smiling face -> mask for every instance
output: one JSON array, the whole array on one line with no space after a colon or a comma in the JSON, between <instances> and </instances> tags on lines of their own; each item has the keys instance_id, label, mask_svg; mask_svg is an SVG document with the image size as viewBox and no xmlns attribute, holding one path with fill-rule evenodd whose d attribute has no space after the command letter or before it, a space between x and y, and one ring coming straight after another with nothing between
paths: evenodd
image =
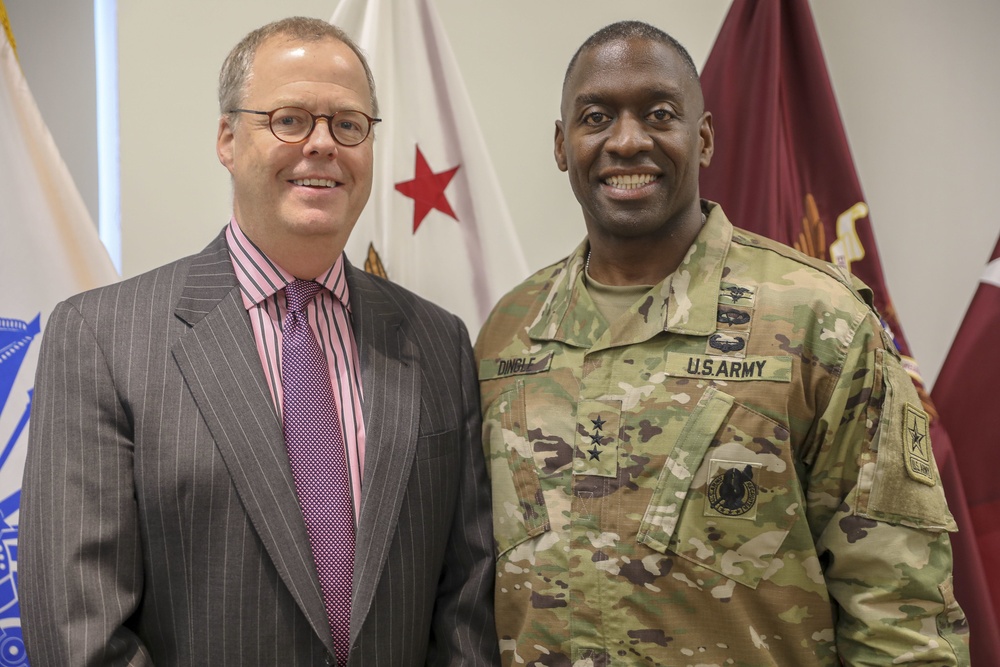
<instances>
[{"instance_id":1,"label":"smiling face","mask_svg":"<svg viewBox=\"0 0 1000 667\"><path fill-rule=\"evenodd\" d=\"M699 84L676 51L667 44L647 38L635 37L598 44L582 52L565 82L562 101L562 120L556 122L555 155L559 168L568 173L572 189L583 210L592 244L598 239L693 239L701 225L698 180L700 167L707 166L712 155L713 137L710 114L705 113Z\"/></svg>"},{"instance_id":2,"label":"smiling face","mask_svg":"<svg viewBox=\"0 0 1000 667\"><path fill-rule=\"evenodd\" d=\"M278 264L301 278L313 278L334 263L369 198L372 186L373 132L359 146L345 147L335 143L325 121L319 121L311 134L303 143L291 144L280 142L269 129L267 116L240 113L235 120L224 114L220 122L216 153L233 177L234 215L244 233ZM266 40L257 50L240 108L267 111L284 106L300 107L316 114L330 114L343 110L357 110L372 115L370 91L361 61L347 45L333 39L294 42L279 34ZM317 270L315 275L298 275L297 264L307 273Z\"/></svg>"}]
</instances>

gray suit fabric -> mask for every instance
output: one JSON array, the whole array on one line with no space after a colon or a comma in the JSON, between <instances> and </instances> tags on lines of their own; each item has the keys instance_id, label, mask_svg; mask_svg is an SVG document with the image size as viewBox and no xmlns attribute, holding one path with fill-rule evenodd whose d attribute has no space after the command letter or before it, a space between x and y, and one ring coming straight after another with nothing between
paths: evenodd
<instances>
[{"instance_id":1,"label":"gray suit fabric","mask_svg":"<svg viewBox=\"0 0 1000 667\"><path fill-rule=\"evenodd\" d=\"M321 593L284 446L281 424L271 398L222 234L202 252L130 280L72 297L51 315L41 346L22 497L19 564L23 630L32 667L90 665L326 665L333 648ZM411 293L347 265L352 317L361 363L367 440L362 500L356 544L350 666L491 665L498 661L492 609L493 558L489 490L481 446L477 387L467 331L459 319Z\"/></svg>"}]
</instances>

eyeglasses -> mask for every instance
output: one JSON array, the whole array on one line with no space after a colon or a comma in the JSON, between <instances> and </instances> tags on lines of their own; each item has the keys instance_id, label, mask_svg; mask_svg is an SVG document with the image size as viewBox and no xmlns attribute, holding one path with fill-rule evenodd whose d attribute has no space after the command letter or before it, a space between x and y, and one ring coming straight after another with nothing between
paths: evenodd
<instances>
[{"instance_id":1,"label":"eyeglasses","mask_svg":"<svg viewBox=\"0 0 1000 667\"><path fill-rule=\"evenodd\" d=\"M295 107L283 107L270 111L264 111L244 109L230 109L230 113L247 113L268 116L271 133L279 140L286 143L298 143L306 140L312 133L319 119L325 119L334 141L348 148L362 143L369 135L374 124L382 121L378 118L373 118L359 111L351 110L342 110L331 115L313 114L303 109Z\"/></svg>"}]
</instances>

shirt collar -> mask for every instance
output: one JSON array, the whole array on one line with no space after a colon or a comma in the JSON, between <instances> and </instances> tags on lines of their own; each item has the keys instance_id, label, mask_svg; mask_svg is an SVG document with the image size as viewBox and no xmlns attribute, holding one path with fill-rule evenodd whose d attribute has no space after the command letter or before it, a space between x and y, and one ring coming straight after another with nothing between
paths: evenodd
<instances>
[{"instance_id":1,"label":"shirt collar","mask_svg":"<svg viewBox=\"0 0 1000 667\"><path fill-rule=\"evenodd\" d=\"M231 219L226 231L226 239L233 267L240 285L242 299L246 309L250 310L273 296L296 278L274 262L243 233L235 218ZM350 312L349 288L346 280L344 256L342 252L333 265L315 280L331 292L333 296Z\"/></svg>"},{"instance_id":2,"label":"shirt collar","mask_svg":"<svg viewBox=\"0 0 1000 667\"><path fill-rule=\"evenodd\" d=\"M678 269L659 284L652 287L645 297L609 328L602 318L594 318L595 307L584 285L583 273L588 243L585 239L568 258L563 261L552 278L552 286L537 317L529 328L528 334L535 340L556 340L572 345L594 349L634 343L648 339L662 331L704 336L715 332L720 284L733 229L719 205L706 201L709 214L706 222Z\"/></svg>"}]
</instances>

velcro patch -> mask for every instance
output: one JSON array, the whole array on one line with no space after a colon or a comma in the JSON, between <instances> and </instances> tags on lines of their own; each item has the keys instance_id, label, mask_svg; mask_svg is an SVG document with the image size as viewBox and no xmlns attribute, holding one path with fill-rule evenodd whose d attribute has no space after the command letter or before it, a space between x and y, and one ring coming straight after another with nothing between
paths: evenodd
<instances>
[{"instance_id":1,"label":"velcro patch","mask_svg":"<svg viewBox=\"0 0 1000 667\"><path fill-rule=\"evenodd\" d=\"M721 355L738 357L742 358L745 357L745 349L747 345L748 332L733 332L729 333L722 331L718 331L709 337L706 352L711 355Z\"/></svg>"},{"instance_id":2,"label":"velcro patch","mask_svg":"<svg viewBox=\"0 0 1000 667\"><path fill-rule=\"evenodd\" d=\"M755 520L757 513L757 503L762 465L758 463L752 463L716 460L712 459L710 463L707 491L705 515L710 516Z\"/></svg>"},{"instance_id":3,"label":"velcro patch","mask_svg":"<svg viewBox=\"0 0 1000 667\"><path fill-rule=\"evenodd\" d=\"M931 462L930 441L928 436L929 420L926 412L906 402L903 407L903 422L904 461L907 472L911 478L919 482L932 486L936 484L934 469Z\"/></svg>"},{"instance_id":4,"label":"velcro patch","mask_svg":"<svg viewBox=\"0 0 1000 667\"><path fill-rule=\"evenodd\" d=\"M741 308L719 304L717 312L717 322L720 326L720 330L731 331L749 331L752 316L749 308Z\"/></svg>"},{"instance_id":5,"label":"velcro patch","mask_svg":"<svg viewBox=\"0 0 1000 667\"><path fill-rule=\"evenodd\" d=\"M755 302L756 290L754 287L746 285L736 285L724 282L720 285L719 300L720 304L732 305L752 308Z\"/></svg>"},{"instance_id":6,"label":"velcro patch","mask_svg":"<svg viewBox=\"0 0 1000 667\"><path fill-rule=\"evenodd\" d=\"M594 400L580 402L577 406L578 423L576 428L575 453L573 469L573 475L591 475L601 477L617 477L619 461L621 410L621 401L611 399L602 401Z\"/></svg>"},{"instance_id":7,"label":"velcro patch","mask_svg":"<svg viewBox=\"0 0 1000 667\"><path fill-rule=\"evenodd\" d=\"M731 381L747 381L760 380L782 382L791 382L792 358L785 356L749 356L742 358L708 355L700 355L669 352L666 358L665 371L669 376L677 377L704 378Z\"/></svg>"},{"instance_id":8,"label":"velcro patch","mask_svg":"<svg viewBox=\"0 0 1000 667\"><path fill-rule=\"evenodd\" d=\"M533 374L547 371L551 366L554 354L550 353L544 356L525 356L505 358L484 359L480 361L479 370L479 379L484 380L519 375Z\"/></svg>"}]
</instances>

